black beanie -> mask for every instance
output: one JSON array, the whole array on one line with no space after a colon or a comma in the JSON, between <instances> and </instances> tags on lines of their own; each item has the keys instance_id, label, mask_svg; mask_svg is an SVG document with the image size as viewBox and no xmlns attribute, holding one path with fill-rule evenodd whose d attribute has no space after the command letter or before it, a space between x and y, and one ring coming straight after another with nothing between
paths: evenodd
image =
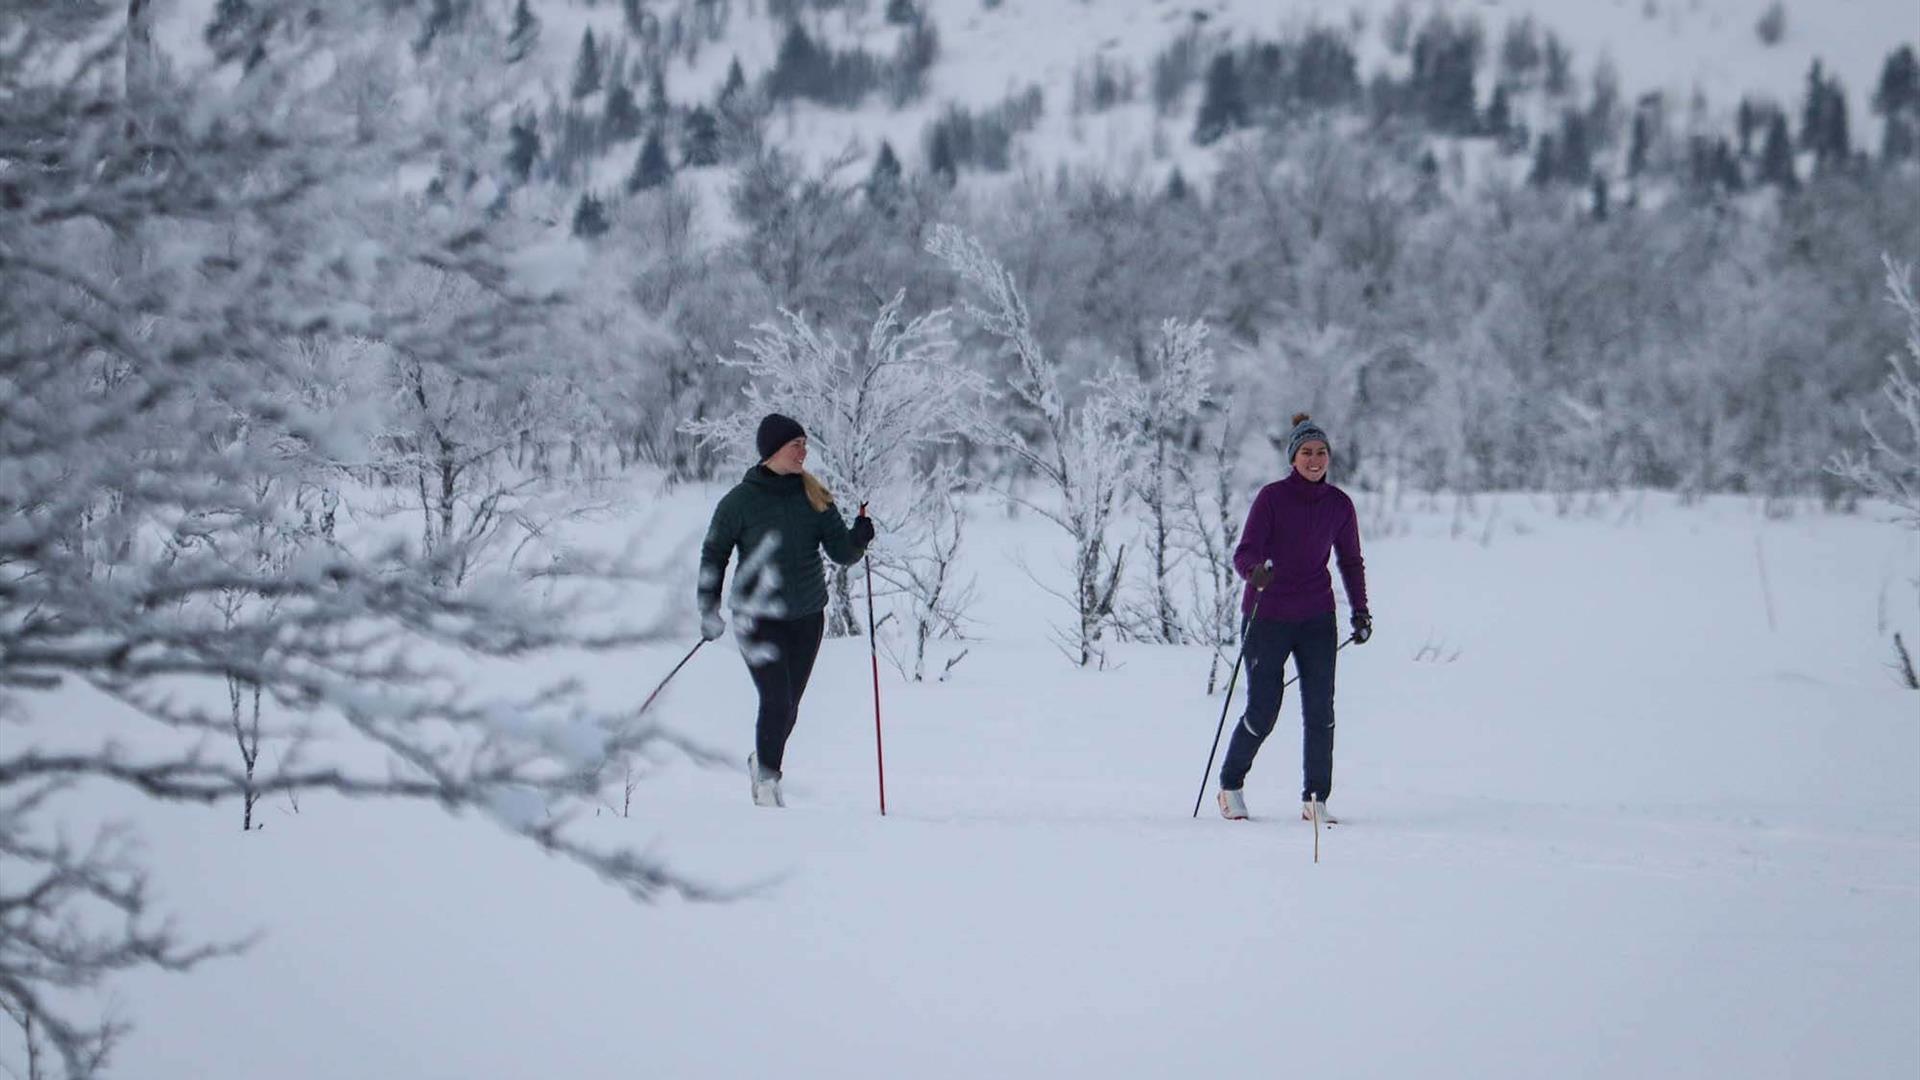
<instances>
[{"instance_id":1,"label":"black beanie","mask_svg":"<svg viewBox=\"0 0 1920 1080\"><path fill-rule=\"evenodd\" d=\"M756 435L756 446L760 461L764 462L773 456L790 441L806 436L805 430L797 421L778 413L768 414L760 423Z\"/></svg>"}]
</instances>

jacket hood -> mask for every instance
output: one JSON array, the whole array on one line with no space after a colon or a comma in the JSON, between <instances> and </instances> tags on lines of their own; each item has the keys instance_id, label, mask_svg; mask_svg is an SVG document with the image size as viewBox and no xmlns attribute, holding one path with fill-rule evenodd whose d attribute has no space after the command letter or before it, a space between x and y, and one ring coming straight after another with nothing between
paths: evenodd
<instances>
[{"instance_id":1,"label":"jacket hood","mask_svg":"<svg viewBox=\"0 0 1920 1080\"><path fill-rule=\"evenodd\" d=\"M770 491L784 493L799 491L804 491L804 480L802 474L784 475L773 472L763 464L756 464L747 470L741 482Z\"/></svg>"}]
</instances>

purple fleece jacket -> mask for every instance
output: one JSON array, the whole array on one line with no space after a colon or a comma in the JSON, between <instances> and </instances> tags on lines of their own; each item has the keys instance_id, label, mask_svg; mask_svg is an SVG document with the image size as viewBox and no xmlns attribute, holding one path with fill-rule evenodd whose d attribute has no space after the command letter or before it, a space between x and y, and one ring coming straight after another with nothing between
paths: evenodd
<instances>
[{"instance_id":1,"label":"purple fleece jacket","mask_svg":"<svg viewBox=\"0 0 1920 1080\"><path fill-rule=\"evenodd\" d=\"M1364 568L1355 509L1349 496L1330 483L1309 481L1293 470L1285 479L1266 485L1256 496L1232 562L1243 579L1270 558L1273 563L1274 580L1259 598L1259 618L1297 621L1332 612L1336 609L1328 563L1330 552L1335 554L1353 613L1368 612ZM1250 582L1244 589L1242 615L1253 612L1256 594Z\"/></svg>"}]
</instances>

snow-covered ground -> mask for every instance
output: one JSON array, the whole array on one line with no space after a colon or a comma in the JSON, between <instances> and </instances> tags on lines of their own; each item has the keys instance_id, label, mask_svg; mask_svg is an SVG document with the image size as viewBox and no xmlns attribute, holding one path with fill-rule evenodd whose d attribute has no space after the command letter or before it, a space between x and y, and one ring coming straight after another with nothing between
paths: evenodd
<instances>
[{"instance_id":1,"label":"snow-covered ground","mask_svg":"<svg viewBox=\"0 0 1920 1080\"><path fill-rule=\"evenodd\" d=\"M137 1030L121 1051L124 1075L159 1078L1228 1076L1913 1076L1920 1063L1920 698L1885 671L1893 628L1920 638L1920 536L1864 517L1765 517L1746 499L1687 507L1651 494L1609 500L1565 519L1534 497L1365 506L1377 638L1341 654L1334 807L1348 822L1325 835L1320 864L1296 810L1298 738L1272 739L1247 785L1253 823L1188 818L1222 702L1202 695L1207 659L1199 649L1119 645L1108 672L1073 669L1047 641L1056 606L1014 566L1017 556L1046 578L1062 545L1041 521L982 504L968 546L983 596L977 640L946 684L908 685L882 663L889 816L876 814L870 669L864 641L827 642L788 759L790 810L756 810L742 773L666 760L636 793L632 818L603 815L584 824L603 841L644 847L710 883L755 887L734 903L639 905L488 825L429 810L314 798L268 806L265 831L243 836L236 808L138 810L162 900L196 933L267 931L253 951L186 977L145 974L120 985ZM738 656L724 646L699 653L661 705L674 724L737 761L751 745L752 692ZM665 645L599 662L595 694L637 701L686 647ZM661 516L688 563L714 489L632 501Z\"/></svg>"}]
</instances>

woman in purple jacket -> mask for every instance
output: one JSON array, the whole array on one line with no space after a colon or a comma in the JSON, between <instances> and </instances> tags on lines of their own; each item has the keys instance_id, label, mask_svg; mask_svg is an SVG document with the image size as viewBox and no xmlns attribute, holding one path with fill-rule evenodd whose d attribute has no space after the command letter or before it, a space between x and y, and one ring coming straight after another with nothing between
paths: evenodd
<instances>
[{"instance_id":1,"label":"woman in purple jacket","mask_svg":"<svg viewBox=\"0 0 1920 1080\"><path fill-rule=\"evenodd\" d=\"M1248 686L1247 708L1235 730L1220 775L1219 806L1224 817L1238 821L1248 817L1242 787L1261 744L1275 727L1282 702L1284 663L1291 654L1298 669L1304 724L1302 819L1334 822L1323 806L1331 791L1336 641L1335 603L1328 563L1330 552L1337 560L1351 609L1352 642L1363 645L1372 635L1355 507L1347 494L1325 480L1330 460L1329 437L1305 414L1297 414L1288 441L1289 476L1264 487L1255 499L1233 559L1237 572L1248 581L1241 611L1251 618L1243 646Z\"/></svg>"}]
</instances>

